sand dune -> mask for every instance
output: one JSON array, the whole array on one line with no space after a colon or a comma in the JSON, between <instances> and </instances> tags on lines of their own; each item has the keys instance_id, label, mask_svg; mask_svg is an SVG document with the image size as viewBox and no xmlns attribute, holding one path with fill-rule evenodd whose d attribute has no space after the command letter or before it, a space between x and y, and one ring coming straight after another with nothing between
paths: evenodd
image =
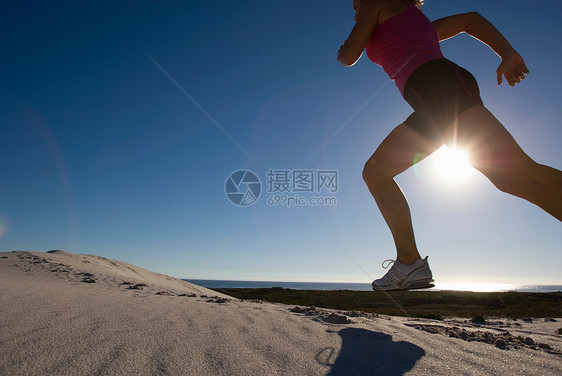
<instances>
[{"instance_id":1,"label":"sand dune","mask_svg":"<svg viewBox=\"0 0 562 376\"><path fill-rule=\"evenodd\" d=\"M274 375L279 374L302 375L421 375L492 374L562 375L562 338L556 330L562 326L562 319L538 320L515 327L503 322L475 325L462 320L438 321L377 315L238 300L202 287L123 262L92 255L81 255L59 251L45 253L41 252L16 251L0 253L0 375Z\"/></svg>"}]
</instances>

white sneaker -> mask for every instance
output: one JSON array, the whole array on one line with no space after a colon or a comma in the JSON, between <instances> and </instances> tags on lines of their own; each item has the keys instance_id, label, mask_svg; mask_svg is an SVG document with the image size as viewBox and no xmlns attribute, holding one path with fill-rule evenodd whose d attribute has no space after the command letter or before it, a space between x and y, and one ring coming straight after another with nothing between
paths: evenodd
<instances>
[{"instance_id":1,"label":"white sneaker","mask_svg":"<svg viewBox=\"0 0 562 376\"><path fill-rule=\"evenodd\" d=\"M388 268L388 263L385 267L385 262L389 261L393 264L391 268L383 277L372 282L372 288L376 291L386 291L410 289L421 289L434 287L432 274L427 261L428 257L427 256L423 259L419 259L413 265L406 265L394 260L385 260L383 263L383 268Z\"/></svg>"}]
</instances>

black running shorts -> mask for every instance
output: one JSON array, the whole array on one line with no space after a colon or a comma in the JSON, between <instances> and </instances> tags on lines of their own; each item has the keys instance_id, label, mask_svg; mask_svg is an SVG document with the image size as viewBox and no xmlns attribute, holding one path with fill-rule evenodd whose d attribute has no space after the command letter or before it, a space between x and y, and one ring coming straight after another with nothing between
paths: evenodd
<instances>
[{"instance_id":1,"label":"black running shorts","mask_svg":"<svg viewBox=\"0 0 562 376\"><path fill-rule=\"evenodd\" d=\"M448 127L462 112L475 105L482 105L478 85L472 74L465 69L446 59L442 58L430 61L417 68L407 81L404 90L403 97L408 102L415 112L406 119L406 124L433 140L442 141L442 135Z\"/></svg>"}]
</instances>

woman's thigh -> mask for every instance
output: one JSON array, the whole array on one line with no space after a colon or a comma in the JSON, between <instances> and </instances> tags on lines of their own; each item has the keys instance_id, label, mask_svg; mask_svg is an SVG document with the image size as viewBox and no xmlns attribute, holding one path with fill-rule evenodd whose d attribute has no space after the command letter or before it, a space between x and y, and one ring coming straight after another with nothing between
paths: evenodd
<instances>
[{"instance_id":1,"label":"woman's thigh","mask_svg":"<svg viewBox=\"0 0 562 376\"><path fill-rule=\"evenodd\" d=\"M473 106L465 111L449 126L444 135L444 141L448 146L461 149L468 153L472 165L485 174L509 173L535 162L526 154L507 130L495 117L490 111L483 106Z\"/></svg>"},{"instance_id":2,"label":"woman's thigh","mask_svg":"<svg viewBox=\"0 0 562 376\"><path fill-rule=\"evenodd\" d=\"M435 150L443 144L430 139L406 124L405 122L399 125L386 137L366 163L365 168L365 172L370 172L378 177L387 177L391 178L399 174L435 151Z\"/></svg>"}]
</instances>

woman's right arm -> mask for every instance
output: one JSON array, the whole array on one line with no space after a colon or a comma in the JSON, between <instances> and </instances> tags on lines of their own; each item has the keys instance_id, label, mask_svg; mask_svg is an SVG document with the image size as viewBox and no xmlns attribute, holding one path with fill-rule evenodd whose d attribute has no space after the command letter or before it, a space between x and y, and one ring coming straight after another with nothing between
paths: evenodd
<instances>
[{"instance_id":1,"label":"woman's right arm","mask_svg":"<svg viewBox=\"0 0 562 376\"><path fill-rule=\"evenodd\" d=\"M348 38L340 48L338 52L338 56L337 60L347 67L354 65L360 58L378 22L378 18L380 11L380 3L374 0L363 0L356 11L355 24Z\"/></svg>"},{"instance_id":2,"label":"woman's right arm","mask_svg":"<svg viewBox=\"0 0 562 376\"><path fill-rule=\"evenodd\" d=\"M497 70L498 85L501 84L503 74L511 87L521 81L529 71L520 55L515 50L503 35L486 19L476 12L468 12L439 19L433 22L433 24L441 41L452 37L460 33L465 32L490 47L503 60Z\"/></svg>"}]
</instances>

